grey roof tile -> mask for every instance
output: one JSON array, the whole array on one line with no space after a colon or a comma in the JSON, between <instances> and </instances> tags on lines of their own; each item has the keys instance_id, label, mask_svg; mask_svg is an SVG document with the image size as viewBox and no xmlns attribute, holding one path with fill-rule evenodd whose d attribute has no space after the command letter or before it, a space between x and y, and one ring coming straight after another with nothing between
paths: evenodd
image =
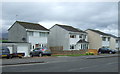
<instances>
[{"instance_id":1,"label":"grey roof tile","mask_svg":"<svg viewBox=\"0 0 120 74\"><path fill-rule=\"evenodd\" d=\"M84 32L85 34L85 32L79 29L75 28L71 26L63 25L55 24L57 25L64 29L68 31L77 32Z\"/></svg>"},{"instance_id":2,"label":"grey roof tile","mask_svg":"<svg viewBox=\"0 0 120 74\"><path fill-rule=\"evenodd\" d=\"M22 26L27 29L40 30L42 30L49 31L49 30L39 24L35 23L31 23L27 22L15 21L18 23Z\"/></svg>"}]
</instances>

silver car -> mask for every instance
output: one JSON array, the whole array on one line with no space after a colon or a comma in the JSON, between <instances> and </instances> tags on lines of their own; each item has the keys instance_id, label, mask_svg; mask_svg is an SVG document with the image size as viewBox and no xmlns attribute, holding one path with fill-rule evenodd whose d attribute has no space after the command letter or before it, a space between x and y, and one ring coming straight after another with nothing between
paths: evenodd
<instances>
[{"instance_id":1,"label":"silver car","mask_svg":"<svg viewBox=\"0 0 120 74\"><path fill-rule=\"evenodd\" d=\"M35 48L32 52L31 50L30 55L31 57L36 56L43 57L41 56L46 55L51 56L52 52L51 54L51 50L46 47L42 47L44 48Z\"/></svg>"}]
</instances>

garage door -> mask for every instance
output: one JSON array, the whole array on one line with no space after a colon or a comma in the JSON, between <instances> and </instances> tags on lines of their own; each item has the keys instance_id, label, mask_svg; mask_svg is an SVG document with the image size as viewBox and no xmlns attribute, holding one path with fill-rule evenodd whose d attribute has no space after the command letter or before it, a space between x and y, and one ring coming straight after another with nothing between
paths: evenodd
<instances>
[{"instance_id":1,"label":"garage door","mask_svg":"<svg viewBox=\"0 0 120 74\"><path fill-rule=\"evenodd\" d=\"M13 47L11 46L6 46L9 48L10 52L11 55L13 52Z\"/></svg>"},{"instance_id":2,"label":"garage door","mask_svg":"<svg viewBox=\"0 0 120 74\"><path fill-rule=\"evenodd\" d=\"M17 53L25 53L25 57L27 57L29 55L28 52L28 46L26 45L18 45L17 48Z\"/></svg>"}]
</instances>

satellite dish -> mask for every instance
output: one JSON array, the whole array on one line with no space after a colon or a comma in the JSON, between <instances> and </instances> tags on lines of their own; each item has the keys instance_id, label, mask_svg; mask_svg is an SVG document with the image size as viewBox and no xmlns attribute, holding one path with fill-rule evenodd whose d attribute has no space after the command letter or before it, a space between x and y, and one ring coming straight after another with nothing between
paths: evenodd
<instances>
[{"instance_id":1,"label":"satellite dish","mask_svg":"<svg viewBox=\"0 0 120 74\"><path fill-rule=\"evenodd\" d=\"M22 38L23 41L26 41L26 38Z\"/></svg>"}]
</instances>

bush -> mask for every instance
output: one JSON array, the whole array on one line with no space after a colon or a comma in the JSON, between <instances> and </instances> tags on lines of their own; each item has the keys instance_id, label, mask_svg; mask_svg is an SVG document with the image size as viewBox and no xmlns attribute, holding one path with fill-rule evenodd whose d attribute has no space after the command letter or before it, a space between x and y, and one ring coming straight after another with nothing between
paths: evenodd
<instances>
[{"instance_id":1,"label":"bush","mask_svg":"<svg viewBox=\"0 0 120 74\"><path fill-rule=\"evenodd\" d=\"M92 52L86 52L86 55L94 55L94 53Z\"/></svg>"}]
</instances>

